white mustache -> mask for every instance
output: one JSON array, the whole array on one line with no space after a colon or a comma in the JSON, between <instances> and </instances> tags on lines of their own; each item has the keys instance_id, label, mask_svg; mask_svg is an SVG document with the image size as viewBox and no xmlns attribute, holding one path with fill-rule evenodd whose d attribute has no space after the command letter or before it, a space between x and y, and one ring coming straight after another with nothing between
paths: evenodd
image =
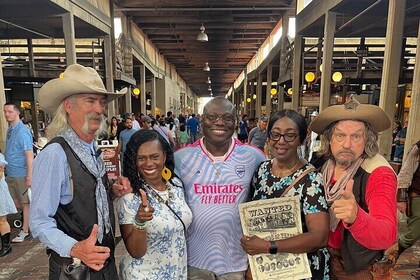
<instances>
[{"instance_id":1,"label":"white mustache","mask_svg":"<svg viewBox=\"0 0 420 280\"><path fill-rule=\"evenodd\" d=\"M94 113L92 113L87 116L87 120L96 120L101 121L103 119L103 115Z\"/></svg>"}]
</instances>

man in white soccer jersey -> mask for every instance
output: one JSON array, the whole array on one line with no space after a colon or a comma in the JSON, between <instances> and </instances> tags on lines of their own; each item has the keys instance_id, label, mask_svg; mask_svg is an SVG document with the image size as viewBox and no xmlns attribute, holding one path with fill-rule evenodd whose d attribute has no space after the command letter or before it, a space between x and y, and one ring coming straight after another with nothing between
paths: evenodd
<instances>
[{"instance_id":1,"label":"man in white soccer jersey","mask_svg":"<svg viewBox=\"0 0 420 280\"><path fill-rule=\"evenodd\" d=\"M240 244L242 233L239 215L238 204L245 202L248 196L250 182L254 172L257 168L267 157L258 149L242 143L238 140L233 138L235 124L234 105L224 97L215 97L204 108L202 120L203 137L192 145L182 149L175 153L175 171L183 182L188 203L193 213L193 221L188 231L188 279L198 280L203 279L244 279L247 266L247 256Z\"/></svg>"}]
</instances>

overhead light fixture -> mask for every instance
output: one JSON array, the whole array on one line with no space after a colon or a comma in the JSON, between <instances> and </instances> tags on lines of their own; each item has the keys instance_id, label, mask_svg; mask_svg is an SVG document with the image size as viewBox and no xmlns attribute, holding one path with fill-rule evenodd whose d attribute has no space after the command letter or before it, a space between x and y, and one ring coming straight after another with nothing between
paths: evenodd
<instances>
[{"instance_id":1,"label":"overhead light fixture","mask_svg":"<svg viewBox=\"0 0 420 280\"><path fill-rule=\"evenodd\" d=\"M206 33L204 33L205 29L204 25L202 24L200 28L200 32L197 36L197 41L204 42L208 42L208 37Z\"/></svg>"},{"instance_id":2,"label":"overhead light fixture","mask_svg":"<svg viewBox=\"0 0 420 280\"><path fill-rule=\"evenodd\" d=\"M203 71L209 72L210 70L210 68L207 61L205 64L205 68L204 66Z\"/></svg>"},{"instance_id":3,"label":"overhead light fixture","mask_svg":"<svg viewBox=\"0 0 420 280\"><path fill-rule=\"evenodd\" d=\"M138 88L134 88L132 92L135 96L138 96L140 93L140 89Z\"/></svg>"},{"instance_id":4,"label":"overhead light fixture","mask_svg":"<svg viewBox=\"0 0 420 280\"><path fill-rule=\"evenodd\" d=\"M208 87L208 88L209 93L210 92L212 91L211 86Z\"/></svg>"},{"instance_id":5,"label":"overhead light fixture","mask_svg":"<svg viewBox=\"0 0 420 280\"><path fill-rule=\"evenodd\" d=\"M340 72L334 72L332 76L332 80L337 83L341 81L343 77L342 73Z\"/></svg>"},{"instance_id":6,"label":"overhead light fixture","mask_svg":"<svg viewBox=\"0 0 420 280\"><path fill-rule=\"evenodd\" d=\"M309 83L313 82L315 79L315 74L312 72L308 72L307 74L306 72L305 79L308 83Z\"/></svg>"},{"instance_id":7,"label":"overhead light fixture","mask_svg":"<svg viewBox=\"0 0 420 280\"><path fill-rule=\"evenodd\" d=\"M276 95L277 93L277 89L275 88L271 88L270 93L272 95Z\"/></svg>"},{"instance_id":8,"label":"overhead light fixture","mask_svg":"<svg viewBox=\"0 0 420 280\"><path fill-rule=\"evenodd\" d=\"M211 80L209 76L206 83L208 84L211 84Z\"/></svg>"}]
</instances>

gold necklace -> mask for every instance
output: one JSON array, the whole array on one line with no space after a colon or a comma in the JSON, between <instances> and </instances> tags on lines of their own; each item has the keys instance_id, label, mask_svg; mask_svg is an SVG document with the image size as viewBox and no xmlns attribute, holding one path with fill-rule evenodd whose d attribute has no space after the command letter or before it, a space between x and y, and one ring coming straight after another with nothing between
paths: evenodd
<instances>
[{"instance_id":1,"label":"gold necklace","mask_svg":"<svg viewBox=\"0 0 420 280\"><path fill-rule=\"evenodd\" d=\"M289 169L283 171L283 170L278 169L279 170L275 173L279 173L277 177L281 177L282 174L288 173L292 171L297 167L300 162L300 160L298 159L293 167ZM278 168L276 164L275 166L274 164L274 160L273 163L273 167L276 166L276 168Z\"/></svg>"}]
</instances>

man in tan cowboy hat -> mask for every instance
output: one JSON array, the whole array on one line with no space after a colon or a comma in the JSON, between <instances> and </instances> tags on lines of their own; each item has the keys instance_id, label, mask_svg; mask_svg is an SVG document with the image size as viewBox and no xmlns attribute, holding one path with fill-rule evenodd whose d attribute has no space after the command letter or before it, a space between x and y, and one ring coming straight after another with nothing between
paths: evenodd
<instances>
[{"instance_id":1,"label":"man in tan cowboy hat","mask_svg":"<svg viewBox=\"0 0 420 280\"><path fill-rule=\"evenodd\" d=\"M62 77L48 81L39 91L39 105L44 112L54 116L47 128L47 136L50 141L35 159L33 168L32 201L30 210L31 216L30 226L34 237L38 238L49 248L50 256L49 262L50 270L49 279L62 279L59 274L68 273L63 269L79 260L90 269L80 267L89 274L90 279L118 279L114 256L114 218L111 198L108 194L109 183L104 168L104 163L94 138L106 128L104 115L106 104L121 95L106 90L98 73L92 68L74 64L66 69Z\"/></svg>"},{"instance_id":2,"label":"man in tan cowboy hat","mask_svg":"<svg viewBox=\"0 0 420 280\"><path fill-rule=\"evenodd\" d=\"M385 130L391 125L391 121L384 111L377 106L361 104L351 96L350 101L342 105L331 106L322 111L310 125L311 130L322 135L321 142L321 150L317 153L328 159L323 168L323 177L327 201L330 207L330 234L328 244L331 255L331 279L373 279L372 270L376 269L381 262L374 264L378 260L383 259L383 250L390 247L394 242L397 236L396 195L397 185L396 176L389 164L378 152L378 133ZM381 275L379 279L391 279L389 275Z\"/></svg>"}]
</instances>

